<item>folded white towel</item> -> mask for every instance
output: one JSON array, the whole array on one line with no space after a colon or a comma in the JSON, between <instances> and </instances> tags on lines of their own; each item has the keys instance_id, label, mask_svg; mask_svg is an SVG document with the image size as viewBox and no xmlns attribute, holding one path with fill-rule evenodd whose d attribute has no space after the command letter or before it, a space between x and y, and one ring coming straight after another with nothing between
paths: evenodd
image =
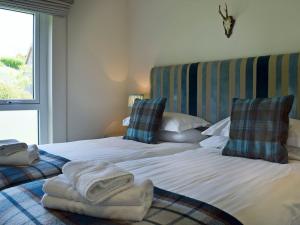
<instances>
[{"instance_id":1,"label":"folded white towel","mask_svg":"<svg viewBox=\"0 0 300 225\"><path fill-rule=\"evenodd\" d=\"M0 165L13 166L25 166L30 165L35 162L39 159L39 151L36 145L29 145L27 150L25 151L21 151L11 155L5 156L0 156Z\"/></svg>"},{"instance_id":2,"label":"folded white towel","mask_svg":"<svg viewBox=\"0 0 300 225\"><path fill-rule=\"evenodd\" d=\"M98 161L80 161L70 162L64 165L62 169L63 173L68 179L72 185L75 190L79 192L81 196L87 200L90 204L96 204L105 200L118 193L127 189L133 185L134 177L131 173L120 168L115 165L110 163L97 160Z\"/></svg>"},{"instance_id":3,"label":"folded white towel","mask_svg":"<svg viewBox=\"0 0 300 225\"><path fill-rule=\"evenodd\" d=\"M148 196L146 200L142 206L103 206L86 204L81 202L72 201L61 198L58 198L47 195L44 195L41 201L42 205L47 208L61 210L70 212L80 214L106 219L119 220L142 221L151 206L153 196Z\"/></svg>"},{"instance_id":4,"label":"folded white towel","mask_svg":"<svg viewBox=\"0 0 300 225\"><path fill-rule=\"evenodd\" d=\"M141 206L145 204L146 198L153 195L153 184L151 180L135 180L135 181L132 187L113 196L98 204L104 206ZM43 186L43 191L47 194L53 197L62 198L68 200L80 202L88 204L87 200L80 195L72 186L64 174L46 180Z\"/></svg>"},{"instance_id":5,"label":"folded white towel","mask_svg":"<svg viewBox=\"0 0 300 225\"><path fill-rule=\"evenodd\" d=\"M28 147L26 143L20 142L18 140L12 139L7 139L5 140L0 140L0 156L8 156L21 151L26 151Z\"/></svg>"}]
</instances>

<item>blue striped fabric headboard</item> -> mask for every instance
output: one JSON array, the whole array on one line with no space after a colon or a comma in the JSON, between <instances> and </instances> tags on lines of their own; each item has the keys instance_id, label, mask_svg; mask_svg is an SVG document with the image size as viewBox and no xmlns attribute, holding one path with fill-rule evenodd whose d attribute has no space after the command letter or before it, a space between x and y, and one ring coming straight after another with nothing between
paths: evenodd
<instances>
[{"instance_id":1,"label":"blue striped fabric headboard","mask_svg":"<svg viewBox=\"0 0 300 225\"><path fill-rule=\"evenodd\" d=\"M230 115L232 98L236 97L243 98L259 98L270 97L294 94L295 98L295 102L290 116L294 118L300 119L300 53L292 54L272 56L265 56L249 58L219 61L188 64L160 67L153 68L151 72L151 97L163 96L168 98L166 109L167 111L184 113L204 118L210 122L214 123Z\"/></svg>"}]
</instances>

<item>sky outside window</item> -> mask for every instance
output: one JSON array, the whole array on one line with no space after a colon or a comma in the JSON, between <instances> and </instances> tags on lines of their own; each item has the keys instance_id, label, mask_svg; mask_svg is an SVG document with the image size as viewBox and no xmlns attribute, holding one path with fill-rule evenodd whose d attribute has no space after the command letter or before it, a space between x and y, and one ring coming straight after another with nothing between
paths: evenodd
<instances>
[{"instance_id":1,"label":"sky outside window","mask_svg":"<svg viewBox=\"0 0 300 225\"><path fill-rule=\"evenodd\" d=\"M18 12L2 9L0 9L0 100L14 100L32 99L34 98L33 75L33 49L34 15L32 14Z\"/></svg>"},{"instance_id":2,"label":"sky outside window","mask_svg":"<svg viewBox=\"0 0 300 225\"><path fill-rule=\"evenodd\" d=\"M0 57L7 56L13 57L19 54L25 55L28 53L29 49L32 45L33 41L33 15L29 14L21 13L13 11L0 9L0 26L1 30L0 41Z\"/></svg>"}]
</instances>

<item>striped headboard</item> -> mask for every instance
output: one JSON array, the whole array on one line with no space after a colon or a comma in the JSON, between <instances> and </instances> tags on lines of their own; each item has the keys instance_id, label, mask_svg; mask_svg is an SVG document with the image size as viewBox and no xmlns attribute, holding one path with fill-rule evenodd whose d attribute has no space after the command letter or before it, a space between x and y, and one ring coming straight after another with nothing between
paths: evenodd
<instances>
[{"instance_id":1,"label":"striped headboard","mask_svg":"<svg viewBox=\"0 0 300 225\"><path fill-rule=\"evenodd\" d=\"M243 98L259 98L279 96L291 94L295 95L295 101L290 117L300 119L300 53L292 54L271 56L267 56L239 59L178 65L153 68L151 72L151 97L163 96L168 98L166 109L167 111L184 113L204 118L210 122L214 123L230 115L232 98L236 97Z\"/></svg>"}]
</instances>

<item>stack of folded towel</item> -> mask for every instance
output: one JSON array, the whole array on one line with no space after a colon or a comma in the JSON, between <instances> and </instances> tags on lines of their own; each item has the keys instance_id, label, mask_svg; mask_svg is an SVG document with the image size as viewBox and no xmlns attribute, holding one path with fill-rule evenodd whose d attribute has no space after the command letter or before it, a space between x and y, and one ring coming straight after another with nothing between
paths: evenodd
<instances>
[{"instance_id":1,"label":"stack of folded towel","mask_svg":"<svg viewBox=\"0 0 300 225\"><path fill-rule=\"evenodd\" d=\"M44 183L43 190L45 194L42 199L43 206L47 208L56 209L96 217L107 219L120 220L141 221L148 211L152 203L153 197L153 184L150 180L138 181L134 181L134 176L130 173L125 171L113 164L101 161L80 161L76 162L69 162L62 168L63 174L48 180Z\"/></svg>"},{"instance_id":2,"label":"stack of folded towel","mask_svg":"<svg viewBox=\"0 0 300 225\"><path fill-rule=\"evenodd\" d=\"M13 166L25 166L30 165L35 162L39 159L39 151L36 145L29 145L29 147L26 143L20 142L14 139L9 139L7 140L0 140L0 165Z\"/></svg>"}]
</instances>

